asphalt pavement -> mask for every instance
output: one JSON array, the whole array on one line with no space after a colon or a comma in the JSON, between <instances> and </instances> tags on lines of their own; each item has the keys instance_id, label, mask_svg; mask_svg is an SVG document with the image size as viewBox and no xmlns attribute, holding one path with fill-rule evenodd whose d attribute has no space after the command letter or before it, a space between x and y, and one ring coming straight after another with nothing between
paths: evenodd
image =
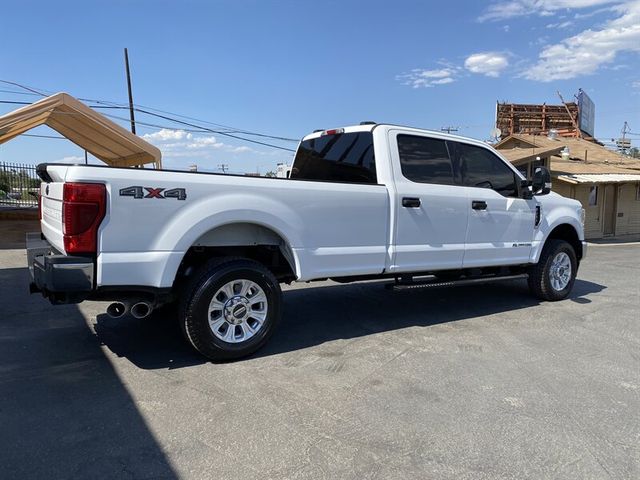
<instances>
[{"instance_id":1,"label":"asphalt pavement","mask_svg":"<svg viewBox=\"0 0 640 480\"><path fill-rule=\"evenodd\" d=\"M284 319L268 346L249 359L216 365L195 354L183 341L170 312L159 312L147 320L109 319L104 313L107 303L86 302L78 306L53 306L37 295L28 295L24 250L0 247L0 477L7 479L102 478L259 479L640 479L640 245L634 245L592 246L569 299L556 303L540 303L529 295L524 281L433 291L390 292L379 282L345 285L324 282L286 287Z\"/></svg>"}]
</instances>

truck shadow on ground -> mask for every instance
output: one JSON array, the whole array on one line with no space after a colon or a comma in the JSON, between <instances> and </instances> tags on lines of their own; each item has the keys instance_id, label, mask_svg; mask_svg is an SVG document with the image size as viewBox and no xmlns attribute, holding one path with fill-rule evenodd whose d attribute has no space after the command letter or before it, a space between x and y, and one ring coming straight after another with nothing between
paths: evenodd
<instances>
[{"instance_id":1,"label":"truck shadow on ground","mask_svg":"<svg viewBox=\"0 0 640 480\"><path fill-rule=\"evenodd\" d=\"M178 478L121 380L88 327L84 316L75 305L53 307L41 297L27 294L28 272L26 268L0 268L0 423L3 439L0 457L3 479L48 478L76 478L109 479L126 477L143 478Z\"/></svg>"},{"instance_id":2,"label":"truck shadow on ground","mask_svg":"<svg viewBox=\"0 0 640 480\"><path fill-rule=\"evenodd\" d=\"M249 358L256 358L299 350L340 339L348 339L416 326L424 327L462 320L471 320L489 315L533 307L541 303L530 295L525 281L436 290L415 290L396 292L386 289L383 281L344 285L334 284L326 286L288 289L284 294L284 312L282 320L273 336L265 346ZM112 319L105 315L97 316L96 333L101 342L118 355L125 357L143 369L178 368L204 363L208 361L192 351L183 339L176 322L175 311L157 312L146 320L137 320L127 317ZM577 279L568 302L589 303L587 295L602 291L605 286Z\"/></svg>"}]
</instances>

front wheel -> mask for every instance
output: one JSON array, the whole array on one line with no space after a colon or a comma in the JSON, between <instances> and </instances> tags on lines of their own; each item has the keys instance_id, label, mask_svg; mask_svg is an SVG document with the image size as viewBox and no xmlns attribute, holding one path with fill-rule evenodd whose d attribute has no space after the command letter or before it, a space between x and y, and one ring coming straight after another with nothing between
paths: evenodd
<instances>
[{"instance_id":1,"label":"front wheel","mask_svg":"<svg viewBox=\"0 0 640 480\"><path fill-rule=\"evenodd\" d=\"M572 289L576 277L578 264L576 255L572 246L566 241L555 239L551 239L545 245L538 263L529 268L529 275L528 282L530 290L534 295L541 299L549 301L554 301L561 300L567 297Z\"/></svg>"},{"instance_id":2,"label":"front wheel","mask_svg":"<svg viewBox=\"0 0 640 480\"><path fill-rule=\"evenodd\" d=\"M198 272L184 290L180 311L180 323L186 338L197 351L213 360L228 360L247 356L262 347L271 335L281 315L281 291L278 282L271 272L261 264L252 260L240 258L221 258L211 260Z\"/></svg>"}]
</instances>

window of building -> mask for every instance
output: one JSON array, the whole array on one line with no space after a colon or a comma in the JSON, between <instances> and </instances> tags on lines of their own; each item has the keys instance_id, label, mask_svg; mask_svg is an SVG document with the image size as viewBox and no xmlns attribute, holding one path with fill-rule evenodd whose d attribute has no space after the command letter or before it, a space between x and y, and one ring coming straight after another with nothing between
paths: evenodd
<instances>
[{"instance_id":1,"label":"window of building","mask_svg":"<svg viewBox=\"0 0 640 480\"><path fill-rule=\"evenodd\" d=\"M298 179L377 184L373 144L373 137L371 132L353 132L330 135L326 135L304 141L299 146L290 175L290 179Z\"/></svg>"},{"instance_id":2,"label":"window of building","mask_svg":"<svg viewBox=\"0 0 640 480\"><path fill-rule=\"evenodd\" d=\"M459 167L462 177L463 184L471 187L490 188L506 197L518 197L517 181L515 172L498 157L489 150L485 148L467 144L456 142L456 154Z\"/></svg>"},{"instance_id":3,"label":"window of building","mask_svg":"<svg viewBox=\"0 0 640 480\"><path fill-rule=\"evenodd\" d=\"M640 184L636 184L636 201L640 201Z\"/></svg>"},{"instance_id":4,"label":"window of building","mask_svg":"<svg viewBox=\"0 0 640 480\"><path fill-rule=\"evenodd\" d=\"M589 206L597 206L598 202L598 187L596 186L591 186L590 189L588 203Z\"/></svg>"},{"instance_id":5,"label":"window of building","mask_svg":"<svg viewBox=\"0 0 640 480\"><path fill-rule=\"evenodd\" d=\"M450 185L454 185L452 163L444 140L412 135L398 135L397 139L402 175L413 182L435 184Z\"/></svg>"}]
</instances>

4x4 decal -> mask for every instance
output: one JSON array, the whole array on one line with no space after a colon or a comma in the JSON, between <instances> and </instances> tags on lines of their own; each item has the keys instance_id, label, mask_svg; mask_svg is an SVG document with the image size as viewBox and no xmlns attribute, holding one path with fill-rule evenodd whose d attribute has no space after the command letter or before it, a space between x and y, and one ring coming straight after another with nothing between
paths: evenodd
<instances>
[{"instance_id":1,"label":"4x4 decal","mask_svg":"<svg viewBox=\"0 0 640 480\"><path fill-rule=\"evenodd\" d=\"M129 196L136 199L151 198L165 199L166 198L174 198L178 200L186 200L187 197L185 188L174 188L170 189L136 186L135 186L119 189L119 196Z\"/></svg>"}]
</instances>

